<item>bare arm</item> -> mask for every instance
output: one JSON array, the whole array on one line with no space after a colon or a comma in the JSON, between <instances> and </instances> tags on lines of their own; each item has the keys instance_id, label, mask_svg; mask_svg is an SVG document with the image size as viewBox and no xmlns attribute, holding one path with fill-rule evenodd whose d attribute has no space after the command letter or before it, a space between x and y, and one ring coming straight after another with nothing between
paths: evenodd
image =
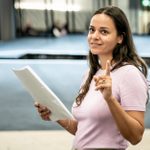
<instances>
[{"instance_id":1,"label":"bare arm","mask_svg":"<svg viewBox=\"0 0 150 150\"><path fill-rule=\"evenodd\" d=\"M77 130L77 121L72 119L72 120L67 119L65 120L59 120L56 122L60 125L70 133L74 135L75 135L75 134Z\"/></svg>"},{"instance_id":2,"label":"bare arm","mask_svg":"<svg viewBox=\"0 0 150 150\"><path fill-rule=\"evenodd\" d=\"M61 120L58 120L57 123L69 132L74 135L75 135L75 134L77 130L77 121L73 119L65 119ZM42 119L46 121L50 121L51 120L50 117L51 112L47 107L40 105L42 104L36 103L35 102L35 107L36 107Z\"/></svg>"},{"instance_id":3,"label":"bare arm","mask_svg":"<svg viewBox=\"0 0 150 150\"><path fill-rule=\"evenodd\" d=\"M125 111L121 106L117 100L112 96L112 83L110 75L110 65L109 60L106 64L106 73L102 76L96 77L95 75L94 79L95 81L96 90L100 90L100 91L103 95L103 96L107 103L113 117L120 132L124 138L128 140L131 144L135 144L139 143L142 138L144 131L144 112L140 111Z\"/></svg>"},{"instance_id":4,"label":"bare arm","mask_svg":"<svg viewBox=\"0 0 150 150\"><path fill-rule=\"evenodd\" d=\"M144 112L136 111L124 111L120 104L118 102L115 98L111 98L111 100L107 101L107 103L112 114L117 125L119 129L119 130L123 136L125 138L132 144L134 145L140 142L142 138L144 131Z\"/></svg>"}]
</instances>

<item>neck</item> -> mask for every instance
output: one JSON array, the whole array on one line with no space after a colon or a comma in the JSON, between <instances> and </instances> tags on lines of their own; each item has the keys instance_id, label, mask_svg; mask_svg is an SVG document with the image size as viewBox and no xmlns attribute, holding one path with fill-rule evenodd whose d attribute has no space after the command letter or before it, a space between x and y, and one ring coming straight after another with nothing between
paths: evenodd
<instances>
[{"instance_id":1,"label":"neck","mask_svg":"<svg viewBox=\"0 0 150 150\"><path fill-rule=\"evenodd\" d=\"M108 59L111 63L112 57L113 56L109 57L103 57L99 56L99 60L103 71L104 70L106 69L106 63Z\"/></svg>"}]
</instances>

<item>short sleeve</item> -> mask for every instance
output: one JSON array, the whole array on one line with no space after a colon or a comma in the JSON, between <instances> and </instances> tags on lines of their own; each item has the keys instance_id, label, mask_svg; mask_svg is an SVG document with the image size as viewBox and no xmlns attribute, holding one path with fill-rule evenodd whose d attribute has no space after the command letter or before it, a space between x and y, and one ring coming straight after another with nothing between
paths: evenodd
<instances>
[{"instance_id":1,"label":"short sleeve","mask_svg":"<svg viewBox=\"0 0 150 150\"><path fill-rule=\"evenodd\" d=\"M136 67L132 66L125 72L121 79L121 81L119 85L120 98L122 107L126 110L130 110L145 111L146 107L147 95L148 88L147 84L146 79L144 76Z\"/></svg>"}]
</instances>

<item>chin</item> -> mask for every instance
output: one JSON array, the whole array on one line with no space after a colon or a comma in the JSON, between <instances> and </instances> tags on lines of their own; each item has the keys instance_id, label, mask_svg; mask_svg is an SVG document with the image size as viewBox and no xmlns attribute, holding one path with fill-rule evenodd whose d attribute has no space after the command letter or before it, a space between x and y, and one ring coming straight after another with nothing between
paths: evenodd
<instances>
[{"instance_id":1,"label":"chin","mask_svg":"<svg viewBox=\"0 0 150 150\"><path fill-rule=\"evenodd\" d=\"M93 55L99 55L101 53L100 50L96 49L92 49L90 50Z\"/></svg>"}]
</instances>

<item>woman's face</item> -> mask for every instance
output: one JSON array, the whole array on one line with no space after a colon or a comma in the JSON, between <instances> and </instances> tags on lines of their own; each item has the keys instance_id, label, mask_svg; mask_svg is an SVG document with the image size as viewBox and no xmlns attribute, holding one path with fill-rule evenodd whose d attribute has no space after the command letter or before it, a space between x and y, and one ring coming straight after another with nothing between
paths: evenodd
<instances>
[{"instance_id":1,"label":"woman's face","mask_svg":"<svg viewBox=\"0 0 150 150\"><path fill-rule=\"evenodd\" d=\"M97 14L92 17L90 24L88 36L88 41L90 49L92 54L98 55L100 57L104 55L112 58L112 54L113 50L117 43L121 43L122 41L122 36L118 36L117 33L117 31L115 25L113 21L108 15L102 14Z\"/></svg>"}]
</instances>

